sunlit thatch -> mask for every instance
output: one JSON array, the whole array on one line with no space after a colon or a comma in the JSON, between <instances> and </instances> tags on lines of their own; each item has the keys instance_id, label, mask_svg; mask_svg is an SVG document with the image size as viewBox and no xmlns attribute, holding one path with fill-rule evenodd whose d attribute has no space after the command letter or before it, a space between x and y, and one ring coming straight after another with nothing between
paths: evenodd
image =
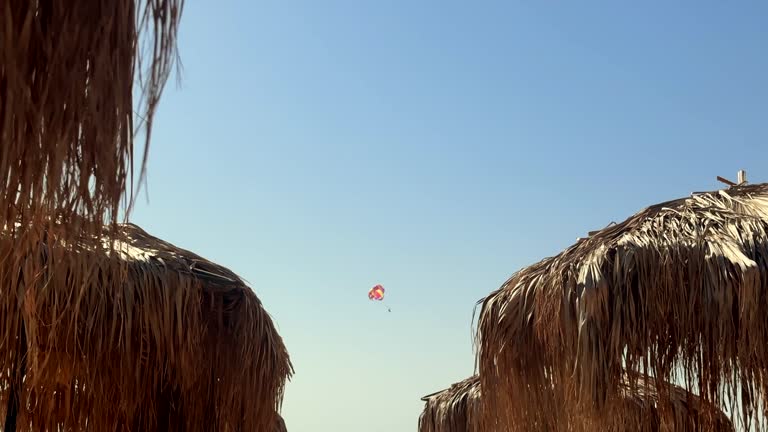
<instances>
[{"instance_id":1,"label":"sunlit thatch","mask_svg":"<svg viewBox=\"0 0 768 432\"><path fill-rule=\"evenodd\" d=\"M474 376L454 384L449 388L423 397L422 401L426 402L424 409L419 418L418 432L478 432L482 430L479 423L480 385L478 376Z\"/></svg>"},{"instance_id":2,"label":"sunlit thatch","mask_svg":"<svg viewBox=\"0 0 768 432\"><path fill-rule=\"evenodd\" d=\"M577 430L609 430L625 432L644 431L675 431L679 432L710 431L734 431L730 422L723 412L712 412L711 422L697 423L700 418L708 418L701 411L701 403L697 398L678 386L667 385L672 403L667 410L659 409L657 392L654 385L639 377L634 388L630 388L629 380L621 381L620 403L612 416L607 416L601 424L590 423L584 419L574 418L552 412L546 413L557 422L562 430L573 428ZM419 419L419 432L496 432L505 430L483 427L481 416L481 405L480 378L475 375L440 392L425 396L422 400L426 402L424 409ZM526 395L520 395L518 399L524 399Z\"/></svg>"},{"instance_id":3,"label":"sunlit thatch","mask_svg":"<svg viewBox=\"0 0 768 432\"><path fill-rule=\"evenodd\" d=\"M0 236L0 284L2 296L16 299L1 305L2 320L14 325L2 328L10 345L0 346L0 357L2 374L0 415L5 416L10 393L21 395L17 431L68 430L119 431L126 430L245 431L270 430L275 424L284 386L292 368L282 340L256 295L231 271L156 238L133 225L121 225L114 252L110 253L107 240L84 236L76 243L64 242L49 235L32 256L16 257L9 248L13 246L9 231ZM27 274L26 268L46 268L43 274ZM26 373L22 383L18 378L18 372Z\"/></svg>"},{"instance_id":4,"label":"sunlit thatch","mask_svg":"<svg viewBox=\"0 0 768 432\"><path fill-rule=\"evenodd\" d=\"M616 225L604 229L580 241L563 252L515 273L502 287L484 299L478 326L478 366L484 392L484 422L510 424L530 423L526 430L554 430L555 421L549 413L560 411L606 413L619 390L624 369L647 372L671 382L675 373L683 371L682 380L707 403L727 408L746 424L765 400L768 359L768 324L765 313L768 303L768 184L738 187L655 205ZM661 384L657 391L662 402L670 402ZM525 393L525 404L516 398Z\"/></svg>"},{"instance_id":5,"label":"sunlit thatch","mask_svg":"<svg viewBox=\"0 0 768 432\"><path fill-rule=\"evenodd\" d=\"M291 365L281 340L257 298L234 273L159 240L130 225L117 228L118 214L126 207L125 190L133 191L133 171L143 172L155 110L176 56L176 36L183 0L0 0L0 277L0 411L6 416L5 430L179 430L266 430L271 427ZM145 160L135 168L134 137L142 133ZM116 246L121 252L109 254L110 247Z\"/></svg>"}]
</instances>

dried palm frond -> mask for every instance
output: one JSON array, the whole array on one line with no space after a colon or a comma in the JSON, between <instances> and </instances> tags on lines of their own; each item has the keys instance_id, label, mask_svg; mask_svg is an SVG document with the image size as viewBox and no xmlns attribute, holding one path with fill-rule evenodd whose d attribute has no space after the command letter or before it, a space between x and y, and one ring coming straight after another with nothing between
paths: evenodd
<instances>
[{"instance_id":1,"label":"dried palm frond","mask_svg":"<svg viewBox=\"0 0 768 432\"><path fill-rule=\"evenodd\" d=\"M564 413L548 412L547 415L557 422L559 430L601 430L621 432L644 431L674 431L681 432L696 431L729 432L734 430L730 421L723 411L706 408L697 397L677 386L666 384L672 404L666 409L660 409L658 395L654 384L640 377L633 388L627 379L621 381L620 401L611 416L607 416L594 422L589 419L568 416ZM481 420L482 398L480 387L480 378L475 375L444 390L424 397L425 407L419 419L419 432L492 432L506 430L503 428L493 429L484 427ZM698 424L699 418L704 418L709 420ZM522 394L517 399L524 399L526 395ZM705 409L710 411L703 415Z\"/></svg>"},{"instance_id":2,"label":"dried palm frond","mask_svg":"<svg viewBox=\"0 0 768 432\"><path fill-rule=\"evenodd\" d=\"M276 426L274 427L274 431L277 432L287 432L287 429L283 417L278 414L276 418Z\"/></svg>"},{"instance_id":3,"label":"dried palm frond","mask_svg":"<svg viewBox=\"0 0 768 432\"><path fill-rule=\"evenodd\" d=\"M134 157L134 134L143 129L146 157L154 112L176 56L176 36L183 0L68 0L0 0L0 227L17 223L39 225L42 220L55 220L60 226L72 222L71 216L76 216L77 226L63 232L100 231L105 220L115 222L133 169ZM138 122L134 120L134 109L138 109ZM141 94L140 100L134 100L134 94Z\"/></svg>"},{"instance_id":4,"label":"dried palm frond","mask_svg":"<svg viewBox=\"0 0 768 432\"><path fill-rule=\"evenodd\" d=\"M68 390L52 390L43 403L82 409L102 392L125 391L126 398L143 391L101 383L103 390L92 386L97 382L76 374L109 374L111 365L143 367L161 350L154 347L163 332L151 334L147 322L133 321L137 305L149 300L140 297L141 286L158 288L166 277L156 270L143 274L130 274L133 266L78 250L77 237L96 238L120 236L116 223L134 170L134 136L144 131L144 159L140 171L143 176L154 112L176 56L176 36L183 0L109 1L0 0L0 232L0 326L0 377L3 408L7 407L5 430L16 430L21 406L32 403L16 390L29 387L23 372L29 362L31 379L43 382L58 364L57 381L74 374ZM83 412L47 411L52 424L75 424L85 418ZM100 401L87 426L97 429L107 417ZM50 341L51 351L26 358L27 342L33 350ZM186 312L179 302L173 310L168 303L151 306L167 314ZM148 424L164 407L154 405L137 424ZM168 368L134 373L135 377L169 374ZM51 341L64 328L72 329L65 342ZM138 400L113 409L132 413ZM129 347L127 358L110 359L124 347ZM94 344L103 344L104 353L84 360L95 352ZM181 290L197 284L181 277ZM39 425L43 409L35 405L35 420ZM112 307L112 321L104 322L108 307ZM42 394L33 388L27 397ZM157 391L178 391L168 386ZM124 279L130 275L142 281ZM64 249L72 252L64 258Z\"/></svg>"},{"instance_id":5,"label":"dried palm frond","mask_svg":"<svg viewBox=\"0 0 768 432\"><path fill-rule=\"evenodd\" d=\"M477 432L482 430L479 423L480 393L480 386L479 377L476 375L454 384L449 388L423 397L422 401L426 402L424 409L419 418L418 432Z\"/></svg>"},{"instance_id":6,"label":"dried palm frond","mask_svg":"<svg viewBox=\"0 0 768 432\"><path fill-rule=\"evenodd\" d=\"M661 406L671 403L664 386L679 372L685 388L699 395L706 405L728 408L742 426L752 423L756 414L765 410L768 357L768 290L768 185L761 184L702 194L652 206L621 223L603 229L554 256L515 273L502 287L488 296L482 303L477 335L479 375L485 392L483 419L488 424L530 424L526 430L552 430L553 422L549 412L605 413L619 393L624 369L658 377L657 391ZM524 392L524 403L516 400Z\"/></svg>"},{"instance_id":7,"label":"dried palm frond","mask_svg":"<svg viewBox=\"0 0 768 432\"><path fill-rule=\"evenodd\" d=\"M0 236L0 300L0 322L6 323L0 351L0 415L12 414L5 411L10 395L19 395L17 431L65 430L130 430L243 431L268 430L275 425L285 383L293 370L282 340L258 298L234 272L151 236L136 225L120 225L113 250L109 238L84 235L75 240L45 234L35 253L20 257L11 249L15 243L7 231ZM42 274L27 270L43 268Z\"/></svg>"}]
</instances>

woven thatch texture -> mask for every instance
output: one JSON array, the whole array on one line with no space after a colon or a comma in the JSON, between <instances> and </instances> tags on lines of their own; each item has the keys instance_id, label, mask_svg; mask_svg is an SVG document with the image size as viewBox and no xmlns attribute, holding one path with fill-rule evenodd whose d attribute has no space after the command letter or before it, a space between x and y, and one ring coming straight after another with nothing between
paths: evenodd
<instances>
[{"instance_id":1,"label":"woven thatch texture","mask_svg":"<svg viewBox=\"0 0 768 432\"><path fill-rule=\"evenodd\" d=\"M133 225L121 225L114 252L105 238L82 237L76 244L48 236L33 255L19 257L10 250L14 243L7 235L0 237L0 286L3 290L0 312L5 334L0 350L0 371L12 371L1 375L2 415L11 391L21 392L21 407L17 426L20 431L64 430L121 431L185 430L190 431L245 431L268 430L274 426L284 386L292 370L284 344L256 295L233 272L156 238ZM23 384L14 378L20 370L27 372ZM28 269L45 268L44 273L29 273ZM24 362L15 361L25 350L27 354ZM17 333L27 338L21 347ZM24 332L19 330L23 318Z\"/></svg>"},{"instance_id":2,"label":"woven thatch texture","mask_svg":"<svg viewBox=\"0 0 768 432\"><path fill-rule=\"evenodd\" d=\"M549 414L568 407L573 412L606 413L619 390L625 366L630 371L647 371L660 378L659 382L672 381L674 372L684 371L685 387L700 395L707 404L738 410L739 421L745 424L763 407L768 359L768 294L768 185L755 185L702 194L653 206L618 224L604 229L559 254L515 273L502 287L484 299L478 326L478 366L484 391L488 392L485 421L512 424L525 420L545 431L555 422ZM662 386L657 390L663 404L670 401ZM526 403L516 400L524 393Z\"/></svg>"},{"instance_id":3,"label":"woven thatch texture","mask_svg":"<svg viewBox=\"0 0 768 432\"><path fill-rule=\"evenodd\" d=\"M634 388L630 387L629 379L621 382L620 400L611 416L607 416L594 422L587 419L550 412L546 414L557 421L561 430L608 430L625 432L642 431L672 431L681 432L708 431L731 432L733 428L728 418L722 411L712 410L706 412L698 398L678 386L666 385L672 404L661 409L658 404L659 400L655 385L646 379L638 377ZM425 407L419 419L419 432L492 432L506 430L502 427L494 428L484 427L481 419L482 399L479 376L474 376L451 386L449 389L424 397ZM526 395L521 395L518 399L524 399Z\"/></svg>"},{"instance_id":4,"label":"woven thatch texture","mask_svg":"<svg viewBox=\"0 0 768 432\"><path fill-rule=\"evenodd\" d=\"M124 390L127 399L140 393L144 387L126 388L79 377L73 394L57 391L54 399L26 401L14 389L21 388L26 361L41 380L59 360L66 370L66 358L77 359L78 373L104 377L133 362L134 368L153 364L143 360L161 350L147 345L157 343L136 319L135 301L143 304L166 295L155 293L140 299L138 289L121 299L121 290L158 287L173 275L158 276L157 272L133 275L141 280L126 280L131 265L81 250L77 237L96 238L120 235L115 226L134 168L134 135L142 130L148 147L153 115L176 54L175 45L182 0L70 0L0 0L0 229L3 233L0 242L0 380L5 398L12 394L12 403L2 400L2 409L8 408L7 429L28 427L17 422L19 405L32 404L36 413L43 413L41 406L57 399L82 411L45 414L59 418L65 415L82 420L90 397ZM101 399L87 427L98 428L107 417L102 406L110 401ZM115 411L134 412L139 399L121 406L112 407ZM33 352L50 340L52 347L44 356ZM179 289L190 288L194 283L179 277ZM169 315L168 303L150 306ZM152 370L155 375L170 374L168 368ZM25 358L27 341L35 357ZM138 377L151 372L136 372L135 384L144 384ZM128 358L112 359L125 348ZM95 355L95 344L105 351ZM22 321L22 309L29 320ZM63 334L66 342L54 338Z\"/></svg>"},{"instance_id":5,"label":"woven thatch texture","mask_svg":"<svg viewBox=\"0 0 768 432\"><path fill-rule=\"evenodd\" d=\"M182 9L183 0L0 0L0 227L18 222L40 224L40 219L56 218L59 223L69 223L72 215L78 216L78 229L64 231L99 230L106 219L115 222L133 168L135 132L143 131L146 145L149 141L153 115L176 54L177 23Z\"/></svg>"}]
</instances>

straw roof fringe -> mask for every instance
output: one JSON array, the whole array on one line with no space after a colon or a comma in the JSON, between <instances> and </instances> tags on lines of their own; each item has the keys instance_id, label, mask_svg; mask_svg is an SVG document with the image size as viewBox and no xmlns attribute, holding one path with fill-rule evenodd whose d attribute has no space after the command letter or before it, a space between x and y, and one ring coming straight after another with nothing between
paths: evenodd
<instances>
[{"instance_id":1,"label":"straw roof fringe","mask_svg":"<svg viewBox=\"0 0 768 432\"><path fill-rule=\"evenodd\" d=\"M17 425L18 431L65 430L166 430L209 431L268 430L275 426L285 384L293 371L287 351L267 312L252 290L234 273L199 256L151 236L135 225L120 225L115 250L111 252L109 240L83 236L75 243L48 236L33 254L20 257L13 253L14 242L6 232L0 239L0 322L4 323L0 349L0 413L4 417L12 391L19 393L20 406ZM30 273L28 270L43 268L44 273Z\"/></svg>"},{"instance_id":2,"label":"straw roof fringe","mask_svg":"<svg viewBox=\"0 0 768 432\"><path fill-rule=\"evenodd\" d=\"M276 426L274 427L274 431L277 432L287 432L287 429L283 417L278 414L276 418Z\"/></svg>"},{"instance_id":3,"label":"straw roof fringe","mask_svg":"<svg viewBox=\"0 0 768 432\"><path fill-rule=\"evenodd\" d=\"M418 432L477 432L482 430L479 423L480 419L478 410L480 406L480 384L479 379L476 375L454 384L448 389L425 396L421 400L426 402L424 409L419 418Z\"/></svg>"},{"instance_id":4,"label":"straw roof fringe","mask_svg":"<svg viewBox=\"0 0 768 432\"><path fill-rule=\"evenodd\" d=\"M44 219L66 224L72 216L79 216L78 227L63 232L100 231L105 220L115 222L134 167L134 132L144 131L145 159L141 166L142 174L150 137L153 116L165 83L177 57L176 38L183 0L69 0L65 2L50 0L0 0L0 162L0 226L9 226L16 222L40 224Z\"/></svg>"},{"instance_id":5,"label":"straw roof fringe","mask_svg":"<svg viewBox=\"0 0 768 432\"><path fill-rule=\"evenodd\" d=\"M638 386L632 389L628 380L623 380L621 386L621 402L613 416L596 422L551 412L547 414L558 422L562 430L604 430L632 432L637 431L675 431L679 432L696 431L733 431L733 427L726 415L720 411L715 411L709 422L701 423L696 422L704 408L699 399L678 386L666 385L673 403L667 410L660 410L658 404L658 395L653 384L649 381L640 377L637 381ZM424 409L419 419L419 432L477 432L484 431L493 432L505 429L484 429L481 419L481 403L480 378L476 375L451 386L449 389L426 396L422 400L426 402Z\"/></svg>"},{"instance_id":6,"label":"straw roof fringe","mask_svg":"<svg viewBox=\"0 0 768 432\"><path fill-rule=\"evenodd\" d=\"M661 405L669 404L671 396L663 389L675 372L684 371L685 388L699 394L703 402L719 407L742 407L733 418L743 425L749 424L757 412L764 411L768 378L768 324L764 315L768 307L768 185L761 184L702 194L649 207L623 222L604 229L580 241L563 252L517 272L503 286L483 300L478 326L478 369L484 393L484 421L488 424L520 424L524 421L538 426L526 430L552 430L553 422L548 413L567 408L573 412L605 412L620 390L624 368L660 377L656 388ZM518 400L521 394L527 395L523 403Z\"/></svg>"},{"instance_id":7,"label":"straw roof fringe","mask_svg":"<svg viewBox=\"0 0 768 432\"><path fill-rule=\"evenodd\" d=\"M144 152L139 181L143 178L154 113L176 57L176 38L183 0L108 1L0 0L0 230L0 326L0 404L7 412L4 430L28 429L29 409L35 426L56 424L86 427L93 430L122 421L135 428L153 423L171 405L148 405L161 400L172 404L193 397L176 395L180 388L171 366L184 370L184 384L203 385L204 380L189 381L190 356L205 340L219 334L264 335L259 301L238 295L236 314L243 315L243 328L205 324L203 295L198 278L168 273L160 266L136 266L94 249L94 239L114 239L123 234L116 228L120 209L130 212L131 199L124 194L134 186L134 137L143 132ZM192 315L190 329L168 329L182 313ZM264 379L264 400L270 400L278 378ZM232 416L237 403L225 399L223 417ZM221 385L198 388L210 397L234 398L213 393ZM260 349L244 348L246 356L258 353L271 357ZM164 396L142 398L141 392L162 392ZM63 389L50 387L51 380L59 380ZM272 415L257 414L259 425ZM232 294L210 295L221 300ZM174 345L158 348L172 338ZM126 385L133 374L135 387ZM91 249L78 244L82 237Z\"/></svg>"}]
</instances>

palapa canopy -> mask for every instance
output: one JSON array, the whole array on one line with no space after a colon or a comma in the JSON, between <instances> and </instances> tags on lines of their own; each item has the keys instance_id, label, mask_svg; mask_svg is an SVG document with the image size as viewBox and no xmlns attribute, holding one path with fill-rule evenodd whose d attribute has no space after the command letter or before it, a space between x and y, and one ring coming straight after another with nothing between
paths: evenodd
<instances>
[{"instance_id":1,"label":"palapa canopy","mask_svg":"<svg viewBox=\"0 0 768 432\"><path fill-rule=\"evenodd\" d=\"M644 431L664 431L691 432L704 430L715 432L732 432L734 428L724 412L716 412L709 423L697 423L702 406L698 398L679 387L671 385L667 386L672 402L671 409L666 411L660 410L658 406L658 395L653 384L639 376L636 388L631 388L628 380L622 380L620 395L622 401L620 410L607 423L597 424L586 422L582 425L577 424L581 419L548 413L559 421L563 429L569 428L592 430L608 430L625 432ZM481 405L480 378L476 375L455 384L445 390L426 396L422 400L426 402L424 409L419 419L419 432L497 432L505 429L485 429L481 420Z\"/></svg>"},{"instance_id":2,"label":"palapa canopy","mask_svg":"<svg viewBox=\"0 0 768 432\"><path fill-rule=\"evenodd\" d=\"M155 238L132 225L118 226L118 215L130 213L135 171L134 140L143 133L145 156L138 170L143 175L155 109L176 57L176 38L183 0L0 0L0 241L0 410L5 411L5 430L191 430L241 431L267 430L273 426L283 387L292 369L283 343L254 293L232 272Z\"/></svg>"},{"instance_id":3,"label":"palapa canopy","mask_svg":"<svg viewBox=\"0 0 768 432\"><path fill-rule=\"evenodd\" d=\"M231 271L152 236L133 224L120 225L113 251L107 238L82 237L75 243L48 236L35 253L21 258L13 256L11 232L0 236L0 286L3 290L0 312L6 339L14 344L0 346L0 372L0 390L2 416L17 415L16 428L20 431L64 430L127 431L177 430L194 431L247 431L270 430L276 423L284 386L293 370L283 342L257 296ZM27 273L28 268L45 268L42 274ZM13 414L14 395L20 403Z\"/></svg>"},{"instance_id":4,"label":"palapa canopy","mask_svg":"<svg viewBox=\"0 0 768 432\"><path fill-rule=\"evenodd\" d=\"M525 430L557 430L551 412L589 413L604 417L620 392L624 369L658 376L657 392L662 406L671 402L664 384L678 378L706 404L727 408L743 426L753 421L755 414L765 408L768 359L768 291L768 184L740 186L655 205L644 210L621 223L606 228L578 242L561 253L519 271L483 301L478 328L478 368L484 393L483 418L486 424L523 425Z\"/></svg>"},{"instance_id":5,"label":"palapa canopy","mask_svg":"<svg viewBox=\"0 0 768 432\"><path fill-rule=\"evenodd\" d=\"M454 384L450 388L425 396L421 400L425 402L425 407L419 418L418 432L477 432L481 431L479 411L480 405L480 388L479 377L476 375Z\"/></svg>"}]
</instances>

